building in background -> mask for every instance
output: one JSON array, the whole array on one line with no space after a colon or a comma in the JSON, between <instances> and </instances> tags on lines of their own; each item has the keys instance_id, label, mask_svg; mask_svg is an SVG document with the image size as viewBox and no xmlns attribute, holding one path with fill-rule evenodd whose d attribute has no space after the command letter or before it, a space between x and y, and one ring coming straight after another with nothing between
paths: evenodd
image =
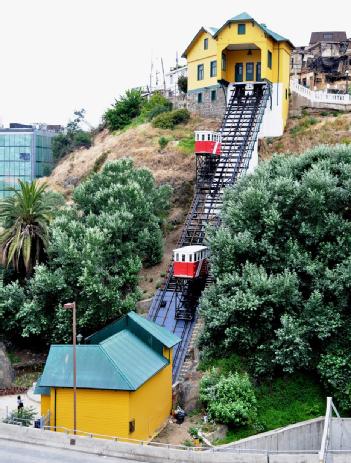
<instances>
[{"instance_id":1,"label":"building in background","mask_svg":"<svg viewBox=\"0 0 351 463\"><path fill-rule=\"evenodd\" d=\"M0 199L5 197L12 193L7 188L18 186L18 179L30 182L35 179L50 174L53 165L52 144L52 139L56 134L62 130L61 126L55 125L34 124L30 125L15 123L11 123L9 128L0 128Z\"/></svg>"},{"instance_id":2,"label":"building in background","mask_svg":"<svg viewBox=\"0 0 351 463\"><path fill-rule=\"evenodd\" d=\"M346 93L348 88L348 81L350 76L351 66L351 39L348 39L345 31L325 31L323 32L312 32L309 45L298 47L294 49L291 57L291 77L300 84L312 90L326 90L331 93Z\"/></svg>"}]
</instances>

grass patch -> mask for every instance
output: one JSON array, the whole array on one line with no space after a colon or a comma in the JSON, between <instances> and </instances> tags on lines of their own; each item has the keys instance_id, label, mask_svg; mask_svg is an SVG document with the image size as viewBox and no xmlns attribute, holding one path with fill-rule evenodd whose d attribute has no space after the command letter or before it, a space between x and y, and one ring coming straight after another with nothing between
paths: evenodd
<instances>
[{"instance_id":1,"label":"grass patch","mask_svg":"<svg viewBox=\"0 0 351 463\"><path fill-rule=\"evenodd\" d=\"M19 363L21 360L19 356L16 353L10 352L7 353L9 359L11 363L12 364Z\"/></svg>"},{"instance_id":2,"label":"grass patch","mask_svg":"<svg viewBox=\"0 0 351 463\"><path fill-rule=\"evenodd\" d=\"M300 134L305 131L318 122L318 119L315 118L310 116L305 116L297 125L290 129L290 134L294 136Z\"/></svg>"},{"instance_id":3,"label":"grass patch","mask_svg":"<svg viewBox=\"0 0 351 463\"><path fill-rule=\"evenodd\" d=\"M194 153L195 144L195 140L193 135L191 135L188 137L180 139L178 143L178 147L181 152L185 154L190 154Z\"/></svg>"},{"instance_id":4,"label":"grass patch","mask_svg":"<svg viewBox=\"0 0 351 463\"><path fill-rule=\"evenodd\" d=\"M14 386L19 387L30 387L34 384L32 383L37 381L41 373L42 372L37 371L33 372L27 372L19 374L18 375L15 380L13 384Z\"/></svg>"},{"instance_id":5,"label":"grass patch","mask_svg":"<svg viewBox=\"0 0 351 463\"><path fill-rule=\"evenodd\" d=\"M325 409L326 394L323 388L315 376L305 373L298 373L296 374L282 377L260 383L254 387L257 400L257 406L258 414L257 421L254 425L250 426L229 429L226 437L216 442L216 444L224 444L250 436L258 433L275 429L291 424L324 415ZM199 365L199 369L203 371L207 370L212 367L218 368L222 374L227 374L234 371L243 372L247 371L247 361L235 353L228 357L206 360L202 360Z\"/></svg>"},{"instance_id":6,"label":"grass patch","mask_svg":"<svg viewBox=\"0 0 351 463\"><path fill-rule=\"evenodd\" d=\"M268 381L255 387L255 391L257 399L258 419L255 426L238 428L229 430L226 437L215 444L222 444L227 443L253 435L257 433L271 430L309 419L324 415L325 411L325 392L315 377L304 373L300 373L292 376L288 376Z\"/></svg>"}]
</instances>

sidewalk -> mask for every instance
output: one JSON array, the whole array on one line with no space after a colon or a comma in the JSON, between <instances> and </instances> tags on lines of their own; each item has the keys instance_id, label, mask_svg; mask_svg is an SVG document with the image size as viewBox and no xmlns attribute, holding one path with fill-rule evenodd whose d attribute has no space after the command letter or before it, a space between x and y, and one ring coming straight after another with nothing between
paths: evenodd
<instances>
[{"instance_id":1,"label":"sidewalk","mask_svg":"<svg viewBox=\"0 0 351 463\"><path fill-rule=\"evenodd\" d=\"M6 417L7 413L9 413L13 410L17 409L17 395L10 395L8 396L0 396L0 421ZM27 391L27 393L21 394L21 397L25 407L32 407L36 410L38 415L40 412L40 396L34 395L32 388Z\"/></svg>"}]
</instances>

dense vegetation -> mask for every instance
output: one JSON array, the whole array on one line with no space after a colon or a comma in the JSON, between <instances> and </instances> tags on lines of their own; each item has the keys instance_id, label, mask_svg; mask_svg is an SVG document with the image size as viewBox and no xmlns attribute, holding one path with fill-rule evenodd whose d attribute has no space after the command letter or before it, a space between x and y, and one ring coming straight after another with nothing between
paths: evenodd
<instances>
[{"instance_id":1,"label":"dense vegetation","mask_svg":"<svg viewBox=\"0 0 351 463\"><path fill-rule=\"evenodd\" d=\"M221 227L210 232L212 272L218 282L207 289L202 299L201 309L205 324L201 344L208 357L219 352L236 352L247 359L249 370L253 377L261 379L307 371L315 371L343 409L351 409L351 316L350 312L351 260L351 148L344 144L332 147L322 146L299 156L275 156L272 160L261 165L253 174L242 179L235 188L228 190L225 195Z\"/></svg>"},{"instance_id":2,"label":"dense vegetation","mask_svg":"<svg viewBox=\"0 0 351 463\"><path fill-rule=\"evenodd\" d=\"M89 148L92 143L92 136L91 132L84 131L80 128L80 124L84 121L85 110L83 109L79 111L75 111L74 115L74 119L68 123L65 133L59 134L53 138L52 143L52 148L54 160L57 162L59 160L64 156L72 152L77 149L82 148Z\"/></svg>"},{"instance_id":3,"label":"dense vegetation","mask_svg":"<svg viewBox=\"0 0 351 463\"><path fill-rule=\"evenodd\" d=\"M162 256L162 225L170 204L170 190L168 186L156 187L150 171L134 168L132 161L125 159L117 162L106 164L101 172L93 174L76 188L73 195L74 204L62 210L50 225L47 252L47 263L36 266L34 276L23 285L18 280L0 288L0 332L10 339L20 336L43 342L70 340L70 314L62 308L64 302L77 300L78 329L84 334L90 333L122 314L134 308L139 295L137 290L138 274L142 265L151 265L159 262Z\"/></svg>"},{"instance_id":4,"label":"dense vegetation","mask_svg":"<svg viewBox=\"0 0 351 463\"><path fill-rule=\"evenodd\" d=\"M147 99L143 97L140 90L134 89L128 91L115 102L113 106L106 111L103 118L107 128L111 131L122 129L136 122L140 123L145 122L152 121L153 126L164 129L172 129L178 124L187 122L190 118L190 113L185 109L176 110L172 111L172 103L160 93L156 92Z\"/></svg>"}]
</instances>

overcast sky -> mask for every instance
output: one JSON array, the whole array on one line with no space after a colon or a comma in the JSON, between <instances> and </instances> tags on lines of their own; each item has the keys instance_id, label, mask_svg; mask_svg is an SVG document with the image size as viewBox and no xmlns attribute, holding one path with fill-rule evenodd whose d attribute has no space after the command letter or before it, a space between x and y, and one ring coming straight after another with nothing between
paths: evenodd
<instances>
[{"instance_id":1,"label":"overcast sky","mask_svg":"<svg viewBox=\"0 0 351 463\"><path fill-rule=\"evenodd\" d=\"M341 0L328 4L323 1L281 0L245 0L173 0L0 0L1 25L0 30L1 61L0 88L0 123L7 124L11 121L60 123L65 125L75 109L87 108L87 120L96 125L105 109L122 93L128 88L147 84L152 59L156 66L162 56L166 69L175 64L176 51L180 56L188 43L202 25L221 26L228 18L247 10L257 21L266 23L269 28L287 37L296 45L307 44L312 30L345 30L351 37L351 0Z\"/></svg>"}]
</instances>

